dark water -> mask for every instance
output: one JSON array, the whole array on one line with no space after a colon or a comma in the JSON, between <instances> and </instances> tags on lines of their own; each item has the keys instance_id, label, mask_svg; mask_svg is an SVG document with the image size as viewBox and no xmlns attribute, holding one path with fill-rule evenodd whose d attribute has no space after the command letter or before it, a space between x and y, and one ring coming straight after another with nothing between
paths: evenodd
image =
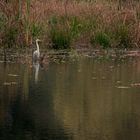
<instances>
[{"instance_id":1,"label":"dark water","mask_svg":"<svg viewBox=\"0 0 140 140\"><path fill-rule=\"evenodd\" d=\"M127 58L123 60L98 59L82 57L74 60L72 59L65 62L59 63L50 62L50 63L42 68L37 65L33 67L29 65L13 64L6 64L0 63L0 140L140 140L140 62L140 58Z\"/></svg>"}]
</instances>

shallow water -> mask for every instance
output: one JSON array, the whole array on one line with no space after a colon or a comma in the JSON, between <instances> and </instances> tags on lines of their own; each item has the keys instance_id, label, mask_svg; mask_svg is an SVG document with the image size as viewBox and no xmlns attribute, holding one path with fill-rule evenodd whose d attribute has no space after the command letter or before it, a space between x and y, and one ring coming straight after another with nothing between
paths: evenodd
<instances>
[{"instance_id":1,"label":"shallow water","mask_svg":"<svg viewBox=\"0 0 140 140\"><path fill-rule=\"evenodd\" d=\"M67 59L66 61L56 62L51 62L47 65L40 67L38 64L33 66L27 64L7 63L9 64L0 63L0 140L140 140L140 72L140 59L139 57L120 59L103 59L84 57L79 57L72 59Z\"/></svg>"}]
</instances>

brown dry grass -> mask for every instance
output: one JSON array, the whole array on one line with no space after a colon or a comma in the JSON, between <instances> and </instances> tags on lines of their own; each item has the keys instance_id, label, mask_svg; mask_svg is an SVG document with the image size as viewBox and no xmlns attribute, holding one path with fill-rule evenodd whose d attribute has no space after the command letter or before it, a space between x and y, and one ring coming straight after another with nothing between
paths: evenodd
<instances>
[{"instance_id":1,"label":"brown dry grass","mask_svg":"<svg viewBox=\"0 0 140 140\"><path fill-rule=\"evenodd\" d=\"M140 10L140 4L139 2L135 2L129 1L129 3L124 3L121 5L121 9L119 9L119 3L116 2L118 1L110 1L108 2L104 0L101 0L97 2L92 3L83 1L79 2L72 0L73 1L67 0L62 1L58 0L53 0L41 1L31 0L31 3L29 17L29 26L33 25L32 24L32 23L36 23L42 25L46 31L46 35L48 31L48 23L54 16L57 17L64 17L62 16L71 17L76 17L81 20L90 20L95 19L98 26L98 29L105 30L112 30L112 32L118 31L117 27L118 29L119 24L129 26L129 30L130 34L133 34L134 44L135 44L139 45L140 35L140 13L139 8ZM0 6L8 18L8 22L6 24L9 26L13 26L11 25L15 24L14 18L18 9L18 4L8 3L4 3L0 2ZM15 25L20 27L18 28L22 28L20 26L24 25L27 20L27 5L23 1L22 6L22 16L20 20L20 24ZM32 40L32 36L29 32L29 36L30 40ZM23 36L27 36L25 32ZM93 30L90 31L93 32Z\"/></svg>"}]
</instances>

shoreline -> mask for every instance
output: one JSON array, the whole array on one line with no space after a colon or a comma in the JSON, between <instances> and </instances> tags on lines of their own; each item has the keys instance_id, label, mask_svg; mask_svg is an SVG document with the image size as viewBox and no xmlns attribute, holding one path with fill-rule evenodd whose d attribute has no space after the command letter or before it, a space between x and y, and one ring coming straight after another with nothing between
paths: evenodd
<instances>
[{"instance_id":1,"label":"shoreline","mask_svg":"<svg viewBox=\"0 0 140 140\"><path fill-rule=\"evenodd\" d=\"M67 59L75 59L81 57L85 57L97 59L113 59L111 60L120 59L131 58L140 57L140 49L133 49L135 48L129 49L93 49L89 49L85 48L83 49L69 49L63 50L45 49L41 49L40 51L41 55L45 55L44 62L44 64L48 63L48 61L53 62L58 61L63 62L64 59L64 61ZM32 64L32 49L28 49L26 48L24 49L11 49L7 50L7 54L6 55L7 59L6 63L18 63L25 64L27 63ZM3 51L4 50L0 49L0 62L4 63L4 56Z\"/></svg>"}]
</instances>

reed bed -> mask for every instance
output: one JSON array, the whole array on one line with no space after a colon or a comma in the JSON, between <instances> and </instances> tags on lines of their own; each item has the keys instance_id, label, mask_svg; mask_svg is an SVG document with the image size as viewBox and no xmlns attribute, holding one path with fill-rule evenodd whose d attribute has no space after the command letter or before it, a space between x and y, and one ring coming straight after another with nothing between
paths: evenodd
<instances>
[{"instance_id":1,"label":"reed bed","mask_svg":"<svg viewBox=\"0 0 140 140\"><path fill-rule=\"evenodd\" d=\"M45 45L43 46L59 49L82 47L98 47L102 48L115 47L140 47L140 2L135 0L136 1L114 0L45 0L47 1L39 0L28 0L24 1L20 0L14 0L11 2L5 2L4 0L0 2L0 25L1 33L0 31L1 44L8 47L21 47L30 46L36 38L41 38Z\"/></svg>"}]
</instances>

